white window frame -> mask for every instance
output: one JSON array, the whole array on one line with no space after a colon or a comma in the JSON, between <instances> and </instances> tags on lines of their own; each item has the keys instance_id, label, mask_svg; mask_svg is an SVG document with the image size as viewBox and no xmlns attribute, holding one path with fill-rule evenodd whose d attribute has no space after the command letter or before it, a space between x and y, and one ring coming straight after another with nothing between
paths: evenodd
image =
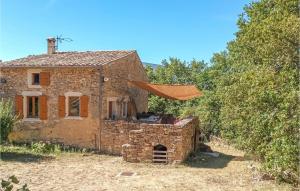
<instances>
[{"instance_id":1,"label":"white window frame","mask_svg":"<svg viewBox=\"0 0 300 191\"><path fill-rule=\"evenodd\" d=\"M79 116L69 116L69 97L78 97L80 98L83 94L80 92L68 92L64 94L65 96L65 108L66 114L65 119L69 119L82 120L82 117L80 117L80 108L81 106L79 102Z\"/></svg>"},{"instance_id":2,"label":"white window frame","mask_svg":"<svg viewBox=\"0 0 300 191\"><path fill-rule=\"evenodd\" d=\"M109 119L109 102L112 102L110 101L115 102L117 103L115 105L116 109L115 107L116 111L116 118L120 117L118 116L118 112L119 113L117 105L118 97L111 97L107 98L107 119Z\"/></svg>"},{"instance_id":3,"label":"white window frame","mask_svg":"<svg viewBox=\"0 0 300 191\"><path fill-rule=\"evenodd\" d=\"M121 114L122 118L126 118L128 113L128 103L129 102L125 101L121 103ZM123 112L124 110L124 106L125 108L125 113Z\"/></svg>"},{"instance_id":4,"label":"white window frame","mask_svg":"<svg viewBox=\"0 0 300 191\"><path fill-rule=\"evenodd\" d=\"M123 118L127 118L128 116L128 104L130 101L130 97L129 96L125 96L125 97L122 104L123 106L121 107L124 107L124 102L126 106L125 115L123 113L123 108L121 108L122 110L121 109L121 114Z\"/></svg>"},{"instance_id":5,"label":"white window frame","mask_svg":"<svg viewBox=\"0 0 300 191\"><path fill-rule=\"evenodd\" d=\"M115 110L116 114L116 118L126 118L128 114L128 102L130 101L129 96L125 96L124 98L123 96L123 99L120 98L122 97L108 97L107 99L106 114L106 118L109 119L109 102L115 102L115 108L112 110ZM123 109L124 105L126 107L125 114L123 113ZM123 101L121 103L117 102L120 100L121 100Z\"/></svg>"},{"instance_id":6,"label":"white window frame","mask_svg":"<svg viewBox=\"0 0 300 191\"><path fill-rule=\"evenodd\" d=\"M35 73L40 73L43 71L40 69L28 69L27 72L27 79L28 87L31 88L42 88L41 85L35 85L31 84L33 83L32 75Z\"/></svg>"},{"instance_id":7,"label":"white window frame","mask_svg":"<svg viewBox=\"0 0 300 191\"><path fill-rule=\"evenodd\" d=\"M28 115L27 110L28 110L27 107L28 105L27 100L28 102L27 97L37 96L37 97L42 95L42 92L38 91L24 91L22 92L23 100L23 119L21 120L26 121L33 121L31 122L41 121L40 118L28 118L27 115Z\"/></svg>"}]
</instances>

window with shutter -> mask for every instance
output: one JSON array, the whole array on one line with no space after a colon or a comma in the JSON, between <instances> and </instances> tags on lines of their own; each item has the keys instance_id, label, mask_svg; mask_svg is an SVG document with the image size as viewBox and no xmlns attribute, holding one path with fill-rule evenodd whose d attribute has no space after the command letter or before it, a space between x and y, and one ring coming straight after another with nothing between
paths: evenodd
<instances>
[{"instance_id":1,"label":"window with shutter","mask_svg":"<svg viewBox=\"0 0 300 191\"><path fill-rule=\"evenodd\" d=\"M88 111L89 97L85 95L81 95L83 94L79 92L67 92L63 95L65 95L65 104L63 101L63 97L60 97L59 100L60 104L59 108L61 108L60 111L60 117L63 117L64 112L65 114L65 118L68 119L80 119L83 117L88 117ZM63 105L65 105L65 112L63 109Z\"/></svg>"},{"instance_id":2,"label":"window with shutter","mask_svg":"<svg viewBox=\"0 0 300 191\"><path fill-rule=\"evenodd\" d=\"M40 74L38 73L32 73L32 85L40 85Z\"/></svg>"},{"instance_id":3,"label":"window with shutter","mask_svg":"<svg viewBox=\"0 0 300 191\"><path fill-rule=\"evenodd\" d=\"M41 86L40 82L41 78L40 74L42 70L40 69L28 69L27 72L27 79L28 87L31 88L41 88Z\"/></svg>"},{"instance_id":4,"label":"window with shutter","mask_svg":"<svg viewBox=\"0 0 300 191\"><path fill-rule=\"evenodd\" d=\"M118 113L117 102L115 101L110 101L108 102L109 106L108 113L108 118L114 120L118 118L119 117Z\"/></svg>"},{"instance_id":5,"label":"window with shutter","mask_svg":"<svg viewBox=\"0 0 300 191\"><path fill-rule=\"evenodd\" d=\"M23 91L21 96L16 96L16 104L18 113L22 113L22 118L25 118L22 120L29 121L33 121L46 120L47 118L47 97L46 95L42 95L42 92L36 91Z\"/></svg>"},{"instance_id":6,"label":"window with shutter","mask_svg":"<svg viewBox=\"0 0 300 191\"><path fill-rule=\"evenodd\" d=\"M80 116L80 97L71 96L69 97L68 98L68 116Z\"/></svg>"},{"instance_id":7,"label":"window with shutter","mask_svg":"<svg viewBox=\"0 0 300 191\"><path fill-rule=\"evenodd\" d=\"M39 118L39 108L40 106L39 101L39 97L37 96L27 96L27 116L25 117L30 118Z\"/></svg>"}]
</instances>

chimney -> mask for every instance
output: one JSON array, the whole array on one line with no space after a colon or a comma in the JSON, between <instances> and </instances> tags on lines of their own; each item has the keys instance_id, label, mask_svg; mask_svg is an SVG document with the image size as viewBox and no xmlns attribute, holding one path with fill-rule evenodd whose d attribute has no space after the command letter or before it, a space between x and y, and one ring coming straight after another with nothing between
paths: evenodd
<instances>
[{"instance_id":1,"label":"chimney","mask_svg":"<svg viewBox=\"0 0 300 191\"><path fill-rule=\"evenodd\" d=\"M55 46L56 40L54 37L51 37L47 39L47 50L48 54L54 54L56 50L56 44Z\"/></svg>"}]
</instances>

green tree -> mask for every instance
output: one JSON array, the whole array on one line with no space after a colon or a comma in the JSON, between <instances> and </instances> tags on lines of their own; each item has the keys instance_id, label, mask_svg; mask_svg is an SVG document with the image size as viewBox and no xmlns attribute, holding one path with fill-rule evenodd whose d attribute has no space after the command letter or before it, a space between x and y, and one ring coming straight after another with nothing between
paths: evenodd
<instances>
[{"instance_id":1,"label":"green tree","mask_svg":"<svg viewBox=\"0 0 300 191\"><path fill-rule=\"evenodd\" d=\"M149 71L151 82L160 83L175 83L196 84L204 94L202 97L186 102L175 102L152 96L149 99L150 111L168 112L184 116L190 115L199 116L200 126L203 133L218 135L230 141L238 147L256 155L261 159L265 171L278 178L293 183L299 181L299 118L299 43L300 25L298 0L262 0L251 3L245 7L237 22L238 28L235 39L228 43L227 50L220 53L214 54L209 67L202 62L193 61L189 63L172 58L168 61L164 60L163 65L156 70Z\"/></svg>"},{"instance_id":2,"label":"green tree","mask_svg":"<svg viewBox=\"0 0 300 191\"><path fill-rule=\"evenodd\" d=\"M198 84L199 88L203 91L203 96L197 100L199 100L197 109L192 109L195 111L193 115L199 117L201 131L208 136L212 134L215 135L220 135L221 124L220 117L220 112L222 104L220 96L218 93L219 90L222 89L220 82L224 76L228 75L230 67L228 61L228 55L226 51L214 54L213 58L211 60L211 67L206 68L206 69L198 74Z\"/></svg>"},{"instance_id":3,"label":"green tree","mask_svg":"<svg viewBox=\"0 0 300 191\"><path fill-rule=\"evenodd\" d=\"M197 80L200 81L199 74L202 71L206 68L206 64L202 61L193 60L189 63L176 58L170 58L168 61L163 59L162 64L155 69L150 67L146 67L146 71L149 78L150 82L154 83L163 84L198 84ZM180 116L182 112L183 108L194 106L197 102L195 100L191 101L182 101L170 100L153 95L150 95L149 100L149 111L152 112L159 113L172 114L176 116Z\"/></svg>"},{"instance_id":4,"label":"green tree","mask_svg":"<svg viewBox=\"0 0 300 191\"><path fill-rule=\"evenodd\" d=\"M298 179L299 170L298 166L299 162L299 147L298 143L299 139L298 109L299 68L299 35L300 31L298 1L294 0L264 0L252 3L244 8L244 12L240 17L238 21L239 30L236 34L236 39L228 44L228 57L226 58L229 65L228 70L220 78L215 92L221 104L219 115L219 124L221 135L230 140L241 148L258 155L264 163L265 170L279 178L292 182Z\"/></svg>"}]
</instances>

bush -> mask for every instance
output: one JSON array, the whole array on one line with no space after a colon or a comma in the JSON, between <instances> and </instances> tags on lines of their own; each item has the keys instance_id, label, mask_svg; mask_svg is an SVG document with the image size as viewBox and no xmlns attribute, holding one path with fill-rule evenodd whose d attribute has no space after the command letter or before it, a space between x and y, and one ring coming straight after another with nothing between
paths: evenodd
<instances>
[{"instance_id":1,"label":"bush","mask_svg":"<svg viewBox=\"0 0 300 191\"><path fill-rule=\"evenodd\" d=\"M7 141L8 134L12 131L13 126L18 122L18 118L13 112L13 105L11 101L2 101L4 100L0 101L0 137L0 141L1 143L5 141Z\"/></svg>"},{"instance_id":2,"label":"bush","mask_svg":"<svg viewBox=\"0 0 300 191\"><path fill-rule=\"evenodd\" d=\"M61 146L57 144L50 144L41 142L37 142L35 143L31 143L31 150L36 153L47 154L51 153L55 153L57 154L61 152Z\"/></svg>"},{"instance_id":3,"label":"bush","mask_svg":"<svg viewBox=\"0 0 300 191\"><path fill-rule=\"evenodd\" d=\"M50 150L45 143L39 142L35 142L37 143L31 143L31 150L36 153L50 153Z\"/></svg>"},{"instance_id":4,"label":"bush","mask_svg":"<svg viewBox=\"0 0 300 191\"><path fill-rule=\"evenodd\" d=\"M9 191L13 190L14 186L18 186L19 182L19 180L15 177L17 176L12 175L14 176L11 176L7 179L9 180L6 180L2 179L1 183L1 187L2 189L1 188L0 190ZM30 191L27 186L27 184L24 184L21 188L15 189L18 191Z\"/></svg>"}]
</instances>

